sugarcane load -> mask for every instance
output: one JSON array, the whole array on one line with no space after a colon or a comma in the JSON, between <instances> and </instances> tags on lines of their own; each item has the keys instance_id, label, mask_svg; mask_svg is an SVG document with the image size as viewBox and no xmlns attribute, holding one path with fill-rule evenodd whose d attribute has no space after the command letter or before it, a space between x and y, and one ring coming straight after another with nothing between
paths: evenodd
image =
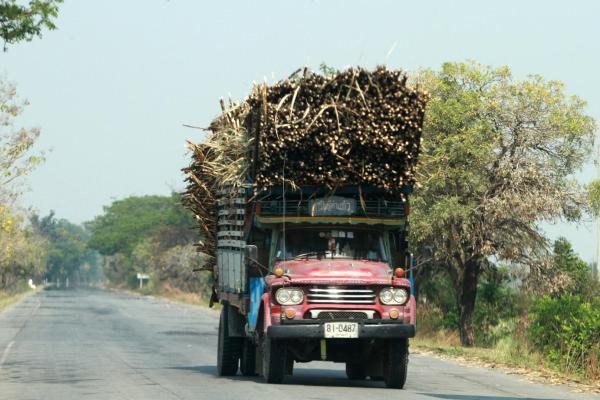
<instances>
[{"instance_id":1,"label":"sugarcane load","mask_svg":"<svg viewBox=\"0 0 600 400\"><path fill-rule=\"evenodd\" d=\"M218 370L221 375L235 375L240 368L244 375L262 374L268 382L278 383L293 371L294 362L325 360L345 362L349 379L382 378L388 387L404 387L408 357L408 339L415 334L415 303L408 271L412 260L407 243L408 198L414 186L427 94L408 84L404 72L379 67L372 71L354 67L328 76L302 70L273 85L257 84L247 99L239 103L221 101L222 114L210 123L207 136L201 144L189 143L193 161L185 170L187 186L183 203L196 215L200 232L199 250L209 255L215 280L213 299L223 303L219 333Z\"/></svg>"}]
</instances>

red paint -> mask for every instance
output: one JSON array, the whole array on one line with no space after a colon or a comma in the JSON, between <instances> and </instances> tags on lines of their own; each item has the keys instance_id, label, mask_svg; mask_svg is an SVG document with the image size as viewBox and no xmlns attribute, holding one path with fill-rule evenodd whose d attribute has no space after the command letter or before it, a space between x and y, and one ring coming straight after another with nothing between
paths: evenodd
<instances>
[{"instance_id":1,"label":"red paint","mask_svg":"<svg viewBox=\"0 0 600 400\"><path fill-rule=\"evenodd\" d=\"M286 273L292 280L296 278L308 279L312 278L317 279L329 279L333 278L337 279L360 280L386 280L391 283L391 271L387 263L364 260L342 259L307 259L299 260L282 261L275 264L275 267L282 267Z\"/></svg>"},{"instance_id":2,"label":"red paint","mask_svg":"<svg viewBox=\"0 0 600 400\"><path fill-rule=\"evenodd\" d=\"M284 269L285 275L279 278L271 275L266 278L267 287L271 289L269 293L282 286L292 286L306 288L315 285L344 286L360 285L374 287L376 295L381 287L396 286L410 288L410 283L408 279L395 277L387 263L364 260L338 259L325 259L319 260L309 259L307 260L298 260L282 261L275 264L275 268L280 267ZM294 320L310 318L309 311L314 309L321 310L370 310L375 311L378 318L389 319L389 309L396 308L399 312L399 318L406 323L415 323L415 302L412 295L409 301L405 306L392 305L388 306L380 303L377 296L374 304L309 304L305 301L302 305L284 307L294 309L296 313ZM282 307L268 299L269 305L264 304L265 310L270 310L269 324L280 324ZM266 293L263 297L263 301L267 300ZM267 327L267 320L264 325Z\"/></svg>"},{"instance_id":3,"label":"red paint","mask_svg":"<svg viewBox=\"0 0 600 400\"><path fill-rule=\"evenodd\" d=\"M272 312L271 307L270 294L271 293L267 292L262 295L261 300L262 298L263 316L263 329L264 333L266 333L269 326L271 326L271 316Z\"/></svg>"}]
</instances>

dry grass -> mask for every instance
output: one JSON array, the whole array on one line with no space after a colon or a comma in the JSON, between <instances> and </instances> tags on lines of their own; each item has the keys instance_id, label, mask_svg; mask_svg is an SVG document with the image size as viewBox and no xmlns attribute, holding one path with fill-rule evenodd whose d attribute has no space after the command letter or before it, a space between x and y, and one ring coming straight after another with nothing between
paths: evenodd
<instances>
[{"instance_id":1,"label":"dry grass","mask_svg":"<svg viewBox=\"0 0 600 400\"><path fill-rule=\"evenodd\" d=\"M35 293L35 290L27 289L26 290L14 292L9 292L0 290L0 311L15 303L19 301L28 295Z\"/></svg>"},{"instance_id":2,"label":"dry grass","mask_svg":"<svg viewBox=\"0 0 600 400\"><path fill-rule=\"evenodd\" d=\"M108 289L126 293L135 296L143 295L152 296L179 303L209 308L209 299L198 293L194 293L183 291L182 290L171 286L167 284L163 284L160 289L145 287L142 289L136 289L134 290L126 288L122 286L115 286L105 287ZM213 304L213 310L220 310L220 304Z\"/></svg>"},{"instance_id":3,"label":"dry grass","mask_svg":"<svg viewBox=\"0 0 600 400\"><path fill-rule=\"evenodd\" d=\"M168 285L163 285L156 295L173 301L181 303L201 306L208 307L209 302L207 298L198 293L194 293L186 292Z\"/></svg>"},{"instance_id":4,"label":"dry grass","mask_svg":"<svg viewBox=\"0 0 600 400\"><path fill-rule=\"evenodd\" d=\"M415 353L425 354L439 358L452 360L464 365L478 366L499 369L506 373L511 374L521 375L534 382L558 385L566 385L579 392L600 393L600 382L583 379L579 376L558 371L549 367L543 355L534 351L526 344L512 337L508 337L501 340L492 348L474 347L469 348L460 346L459 334L455 331L440 331L436 333L419 334L410 342Z\"/></svg>"}]
</instances>

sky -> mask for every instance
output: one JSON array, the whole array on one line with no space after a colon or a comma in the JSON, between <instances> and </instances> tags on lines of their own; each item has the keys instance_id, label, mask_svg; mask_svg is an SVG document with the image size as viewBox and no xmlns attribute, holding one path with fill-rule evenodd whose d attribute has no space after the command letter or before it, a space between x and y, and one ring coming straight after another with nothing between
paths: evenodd
<instances>
[{"instance_id":1,"label":"sky","mask_svg":"<svg viewBox=\"0 0 600 400\"><path fill-rule=\"evenodd\" d=\"M0 76L16 84L20 95L31 103L17 123L43 129L36 149L48 151L47 161L28 177L29 190L22 201L44 215L53 209L58 216L78 223L91 220L113 201L131 195L166 194L183 188L181 169L188 163L185 140L202 141L202 131L186 128L183 124L206 127L219 110L219 97L244 98L254 82L279 80L303 65L317 69L321 62L337 68L357 65L372 67L382 64L401 69L439 68L443 62L471 59L490 66L508 65L519 79L533 73L566 82L568 92L588 100L588 113L600 122L600 1L409 1L364 1L308 0L304 1L66 0L60 9L56 31L45 32L42 39L10 46L0 57ZM596 260L596 225L589 221L577 224L556 223L543 225L551 237L566 236L586 261ZM592 163L577 175L582 182L588 182L597 175Z\"/></svg>"}]
</instances>

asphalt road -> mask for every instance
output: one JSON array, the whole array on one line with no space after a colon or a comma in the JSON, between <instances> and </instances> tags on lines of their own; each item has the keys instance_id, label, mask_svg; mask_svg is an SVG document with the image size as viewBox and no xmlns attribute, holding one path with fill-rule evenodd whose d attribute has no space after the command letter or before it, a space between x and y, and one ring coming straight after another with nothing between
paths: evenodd
<instances>
[{"instance_id":1,"label":"asphalt road","mask_svg":"<svg viewBox=\"0 0 600 400\"><path fill-rule=\"evenodd\" d=\"M137 297L99 290L66 290L62 291L41 291L0 314L0 399L61 399L304 399L344 400L359 399L447 399L451 400L574 399L600 399L598 395L572 393L568 388L529 383L518 377L489 369L468 367L415 354L410 359L408 380L404 390L385 389L381 382L347 380L341 364L319 362L297 365L293 377L288 377L283 385L267 385L258 378L223 378L216 376L215 362L218 316L214 311L164 301L149 297Z\"/></svg>"}]
</instances>

